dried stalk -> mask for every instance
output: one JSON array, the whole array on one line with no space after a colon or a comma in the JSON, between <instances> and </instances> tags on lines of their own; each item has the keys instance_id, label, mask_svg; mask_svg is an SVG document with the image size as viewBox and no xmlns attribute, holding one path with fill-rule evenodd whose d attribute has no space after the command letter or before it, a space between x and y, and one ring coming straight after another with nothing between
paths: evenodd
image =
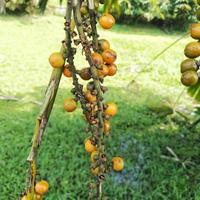
<instances>
[{"instance_id":1,"label":"dried stalk","mask_svg":"<svg viewBox=\"0 0 200 200\"><path fill-rule=\"evenodd\" d=\"M45 95L44 100L42 104L40 112L37 118L36 117L36 122L35 129L32 141L32 146L29 155L27 159L29 161L30 165L29 172L29 176L28 187L27 192L30 197L30 200L33 200L34 196L34 187L36 179L36 173L37 169L36 167L37 159L37 155L39 147L42 141L42 137L46 127L49 118L51 113L56 96L60 81L62 74L63 68L58 68L60 69L53 69L52 73ZM64 47L62 47L60 52L61 52L64 58L65 60L68 54L68 50ZM70 17L72 16L68 14L69 7L67 10L66 16L66 20ZM66 41L68 41L68 37L66 37Z\"/></svg>"}]
</instances>

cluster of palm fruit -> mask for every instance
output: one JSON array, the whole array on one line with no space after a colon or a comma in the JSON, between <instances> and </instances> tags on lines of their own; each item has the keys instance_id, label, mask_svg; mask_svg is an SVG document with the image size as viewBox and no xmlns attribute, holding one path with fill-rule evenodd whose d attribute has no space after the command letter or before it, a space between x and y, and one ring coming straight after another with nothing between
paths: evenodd
<instances>
[{"instance_id":1,"label":"cluster of palm fruit","mask_svg":"<svg viewBox=\"0 0 200 200\"><path fill-rule=\"evenodd\" d=\"M184 50L184 54L188 58L181 62L181 70L180 70L182 74L181 76L181 80L182 84L189 87L197 84L199 80L199 76L198 72L200 64L199 61L195 60L200 56L200 23L193 23L190 27L190 36L197 41L193 41L187 44ZM199 21L200 19L200 6L197 10L196 16ZM200 1L197 1L199 5L200 5Z\"/></svg>"},{"instance_id":2,"label":"cluster of palm fruit","mask_svg":"<svg viewBox=\"0 0 200 200\"><path fill-rule=\"evenodd\" d=\"M63 75L68 78L72 78L74 87L71 91L74 96L64 99L64 110L68 112L76 111L79 101L83 110L84 118L88 125L87 132L91 135L86 138L84 143L86 152L90 153L91 167L91 173L96 176L98 181L105 180L105 173L111 169L111 168L116 171L121 171L124 167L124 160L120 157L113 157L110 163L105 153L104 142L104 137L110 135L111 124L109 120L118 113L117 105L113 102L104 103L104 98L99 94L104 93L109 89L103 85L104 77L113 76L117 73L117 67L115 63L117 56L116 52L110 48L110 43L105 39L98 39L98 35L96 46L94 46L95 41L92 35L92 27L89 15L89 11L88 4L83 1L80 7L80 13L82 20L82 27L87 38L87 47L89 47L89 52L92 63L89 67L78 69L74 66L74 71L70 65L69 56L66 60L62 52L55 52L50 55L49 60L50 65L54 68L63 68ZM78 45L81 44L81 40L76 31L74 19L71 19L70 24L66 23L70 31L71 42L71 54L73 60ZM98 18L100 26L104 29L110 29L115 23L114 17L108 13L104 13ZM43 184L46 188L41 188L44 186L37 186L40 182L35 185L36 196L35 199L41 200L43 195L48 191L47 183ZM78 81L78 77L87 82L85 86L80 84ZM93 66L96 69L92 72ZM25 200L26 196L21 199ZM97 87L98 84L101 87ZM84 46L83 51L84 53Z\"/></svg>"}]
</instances>

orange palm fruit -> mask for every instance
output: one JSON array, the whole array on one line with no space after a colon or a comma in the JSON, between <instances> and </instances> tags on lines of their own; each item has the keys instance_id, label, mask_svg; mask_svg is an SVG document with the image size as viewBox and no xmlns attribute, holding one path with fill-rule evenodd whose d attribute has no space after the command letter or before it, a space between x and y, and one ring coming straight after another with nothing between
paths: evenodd
<instances>
[{"instance_id":1,"label":"orange palm fruit","mask_svg":"<svg viewBox=\"0 0 200 200\"><path fill-rule=\"evenodd\" d=\"M101 55L101 54L95 52L91 54L91 57L93 62L95 66L99 66L103 64L103 59Z\"/></svg>"},{"instance_id":2,"label":"orange palm fruit","mask_svg":"<svg viewBox=\"0 0 200 200\"><path fill-rule=\"evenodd\" d=\"M92 144L91 140L89 139L88 138L85 142L85 150L89 153L91 153L97 150L96 146Z\"/></svg>"},{"instance_id":3,"label":"orange palm fruit","mask_svg":"<svg viewBox=\"0 0 200 200\"><path fill-rule=\"evenodd\" d=\"M105 63L109 64L113 64L117 58L117 55L115 51L111 49L106 49L108 50L103 51L102 56Z\"/></svg>"},{"instance_id":4,"label":"orange palm fruit","mask_svg":"<svg viewBox=\"0 0 200 200\"><path fill-rule=\"evenodd\" d=\"M117 105L115 103L111 102L110 102L106 104L107 106L106 111L105 109L105 114L111 116L115 116L117 114L118 110Z\"/></svg>"},{"instance_id":5,"label":"orange palm fruit","mask_svg":"<svg viewBox=\"0 0 200 200\"><path fill-rule=\"evenodd\" d=\"M200 23L195 23L191 25L190 30L190 34L192 38L199 40L200 38Z\"/></svg>"},{"instance_id":6,"label":"orange palm fruit","mask_svg":"<svg viewBox=\"0 0 200 200\"><path fill-rule=\"evenodd\" d=\"M35 192L40 195L43 195L47 193L49 188L49 185L47 181L43 180L40 180L42 181L37 182L35 186Z\"/></svg>"},{"instance_id":7,"label":"orange palm fruit","mask_svg":"<svg viewBox=\"0 0 200 200\"><path fill-rule=\"evenodd\" d=\"M91 103L96 102L97 99L95 95L91 94L91 91L87 90L85 94L85 97L87 101Z\"/></svg>"},{"instance_id":8,"label":"orange palm fruit","mask_svg":"<svg viewBox=\"0 0 200 200\"><path fill-rule=\"evenodd\" d=\"M112 65L107 65L108 67L108 74L106 75L111 76L112 76L116 74L117 70L117 66L114 64L110 64Z\"/></svg>"},{"instance_id":9,"label":"orange palm fruit","mask_svg":"<svg viewBox=\"0 0 200 200\"><path fill-rule=\"evenodd\" d=\"M73 112L77 107L77 102L72 98L67 98L69 99L65 99L64 104L64 109L68 112Z\"/></svg>"},{"instance_id":10,"label":"orange palm fruit","mask_svg":"<svg viewBox=\"0 0 200 200\"><path fill-rule=\"evenodd\" d=\"M99 23L101 27L105 29L109 29L112 28L112 27L115 23L115 19L112 15L108 13L104 13L99 19Z\"/></svg>"},{"instance_id":11,"label":"orange palm fruit","mask_svg":"<svg viewBox=\"0 0 200 200\"><path fill-rule=\"evenodd\" d=\"M59 68L63 67L65 62L63 57L61 53L59 52L55 52L51 54L49 58L49 62L53 68Z\"/></svg>"},{"instance_id":12,"label":"orange palm fruit","mask_svg":"<svg viewBox=\"0 0 200 200\"><path fill-rule=\"evenodd\" d=\"M103 63L102 68L103 69L98 69L97 71L97 75L100 77L104 77L108 74L109 70L107 66L108 65L104 65Z\"/></svg>"},{"instance_id":13,"label":"orange palm fruit","mask_svg":"<svg viewBox=\"0 0 200 200\"><path fill-rule=\"evenodd\" d=\"M119 157L113 157L112 161L113 165L113 170L118 171L122 171L124 167L124 162L123 158Z\"/></svg>"}]
</instances>

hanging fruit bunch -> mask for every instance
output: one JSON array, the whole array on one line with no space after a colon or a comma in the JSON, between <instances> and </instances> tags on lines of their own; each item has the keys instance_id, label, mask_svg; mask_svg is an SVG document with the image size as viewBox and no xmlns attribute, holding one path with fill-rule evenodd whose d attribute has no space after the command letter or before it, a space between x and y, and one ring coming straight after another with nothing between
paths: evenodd
<instances>
[{"instance_id":1,"label":"hanging fruit bunch","mask_svg":"<svg viewBox=\"0 0 200 200\"><path fill-rule=\"evenodd\" d=\"M182 74L181 77L181 81L183 85L188 86L188 87L197 85L197 84L199 81L199 77L198 72L200 64L199 61L195 60L200 56L200 23L195 23L190 26L190 36L196 41L193 41L187 44L184 50L184 54L188 58L183 61L182 62L180 67L182 68L180 70ZM200 20L200 7L198 7L196 15L197 15L197 19ZM200 1L197 1L199 5L200 5Z\"/></svg>"},{"instance_id":2,"label":"hanging fruit bunch","mask_svg":"<svg viewBox=\"0 0 200 200\"><path fill-rule=\"evenodd\" d=\"M27 190L22 198L24 200L41 200L47 192L49 187L48 182L44 180L36 181L37 169L37 155L38 149L41 143L42 137L44 131L50 115L56 95L62 74L66 77L72 79L73 87L71 91L72 95L66 98L63 106L65 111L70 113L76 111L78 103L81 106L87 126L86 131L88 135L84 142L85 149L90 158L90 168L91 174L95 177L90 186L89 199L102 199L103 195L102 190L102 184L106 177L106 173L112 169L116 171L122 171L124 167L124 159L118 156L109 159L105 150L105 138L110 135L111 124L110 119L116 115L119 110L115 102L104 102L103 94L109 90L103 85L104 79L108 77L113 76L117 73L117 67L115 63L117 56L116 51L112 49L109 42L105 39L100 39L96 27L97 21L103 29L111 29L115 23L115 19L110 13L106 12L101 15L97 12L98 6L94 0L83 1L73 0L68 0L65 19L64 28L67 37L62 42L61 51L52 53L49 58L49 62L53 69L52 75L46 92L44 102L40 113L36 121L36 125L31 150L28 159L30 164L28 184ZM82 51L88 63L88 66L78 70L74 63L74 57L78 46L82 46ZM85 84L80 84L79 79L85 80Z\"/></svg>"}]
</instances>

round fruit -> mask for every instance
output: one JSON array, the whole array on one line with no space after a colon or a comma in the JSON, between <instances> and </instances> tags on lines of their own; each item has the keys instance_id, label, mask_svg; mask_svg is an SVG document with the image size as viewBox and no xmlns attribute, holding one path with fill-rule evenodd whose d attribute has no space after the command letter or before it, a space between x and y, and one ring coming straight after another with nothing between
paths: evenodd
<instances>
[{"instance_id":1,"label":"round fruit","mask_svg":"<svg viewBox=\"0 0 200 200\"><path fill-rule=\"evenodd\" d=\"M110 131L110 122L109 121L105 121L104 124L104 134L108 135Z\"/></svg>"},{"instance_id":2,"label":"round fruit","mask_svg":"<svg viewBox=\"0 0 200 200\"><path fill-rule=\"evenodd\" d=\"M110 43L105 39L100 39L99 42L99 46L102 52L103 51L109 49L110 49Z\"/></svg>"},{"instance_id":3,"label":"round fruit","mask_svg":"<svg viewBox=\"0 0 200 200\"><path fill-rule=\"evenodd\" d=\"M115 24L115 20L114 17L110 14L106 13L102 15L99 19L100 26L105 29L109 29L113 27L112 26Z\"/></svg>"},{"instance_id":4,"label":"round fruit","mask_svg":"<svg viewBox=\"0 0 200 200\"><path fill-rule=\"evenodd\" d=\"M84 80L89 80L91 77L90 69L88 68L84 68L80 70L79 73L80 77Z\"/></svg>"},{"instance_id":5,"label":"round fruit","mask_svg":"<svg viewBox=\"0 0 200 200\"><path fill-rule=\"evenodd\" d=\"M185 73L183 72L191 70L193 71L197 71L198 69L196 62L194 59L185 59L181 64L181 73Z\"/></svg>"},{"instance_id":6,"label":"round fruit","mask_svg":"<svg viewBox=\"0 0 200 200\"><path fill-rule=\"evenodd\" d=\"M187 71L182 74L181 79L182 84L186 86L192 86L197 84L198 80L198 76L197 72L193 71L189 70L191 71Z\"/></svg>"},{"instance_id":7,"label":"round fruit","mask_svg":"<svg viewBox=\"0 0 200 200\"><path fill-rule=\"evenodd\" d=\"M191 37L195 39L200 39L200 23L195 23L191 25L190 30Z\"/></svg>"},{"instance_id":8,"label":"round fruit","mask_svg":"<svg viewBox=\"0 0 200 200\"><path fill-rule=\"evenodd\" d=\"M98 69L97 72L98 76L100 77L104 77L108 74L109 70L107 66L103 64L102 67L102 69Z\"/></svg>"},{"instance_id":9,"label":"round fruit","mask_svg":"<svg viewBox=\"0 0 200 200\"><path fill-rule=\"evenodd\" d=\"M195 58L199 56L200 56L200 42L191 42L187 44L184 51L185 56L189 58Z\"/></svg>"},{"instance_id":10,"label":"round fruit","mask_svg":"<svg viewBox=\"0 0 200 200\"><path fill-rule=\"evenodd\" d=\"M61 53L59 52L55 52L51 54L49 58L49 63L50 63L52 67L56 68L60 68L63 67L63 66L65 62Z\"/></svg>"},{"instance_id":11,"label":"round fruit","mask_svg":"<svg viewBox=\"0 0 200 200\"><path fill-rule=\"evenodd\" d=\"M85 99L86 97L87 101L91 103L96 102L97 99L95 95L92 95L90 91L88 89L85 94Z\"/></svg>"},{"instance_id":12,"label":"round fruit","mask_svg":"<svg viewBox=\"0 0 200 200\"><path fill-rule=\"evenodd\" d=\"M91 54L92 60L95 66L99 66L103 64L103 60L102 56L98 53L95 52Z\"/></svg>"},{"instance_id":13,"label":"round fruit","mask_svg":"<svg viewBox=\"0 0 200 200\"><path fill-rule=\"evenodd\" d=\"M118 171L122 171L124 167L124 160L120 157L113 157L112 161L113 165L113 170Z\"/></svg>"},{"instance_id":14,"label":"round fruit","mask_svg":"<svg viewBox=\"0 0 200 200\"><path fill-rule=\"evenodd\" d=\"M114 64L110 64L112 65L107 65L108 67L108 74L106 75L111 76L112 76L116 74L117 70L117 66Z\"/></svg>"},{"instance_id":15,"label":"round fruit","mask_svg":"<svg viewBox=\"0 0 200 200\"><path fill-rule=\"evenodd\" d=\"M47 193L49 188L49 185L47 181L43 180L40 180L42 181L37 182L35 186L35 192L40 195L43 195Z\"/></svg>"},{"instance_id":16,"label":"round fruit","mask_svg":"<svg viewBox=\"0 0 200 200\"><path fill-rule=\"evenodd\" d=\"M94 151L91 153L90 160L91 158L91 162L95 162L96 158L97 159L99 152L98 151Z\"/></svg>"},{"instance_id":17,"label":"round fruit","mask_svg":"<svg viewBox=\"0 0 200 200\"><path fill-rule=\"evenodd\" d=\"M111 116L115 116L117 113L118 109L116 104L112 102L110 102L106 104L107 106L106 111L105 109L105 114Z\"/></svg>"},{"instance_id":18,"label":"round fruit","mask_svg":"<svg viewBox=\"0 0 200 200\"><path fill-rule=\"evenodd\" d=\"M72 73L68 67L65 67L63 71L63 74L64 76L69 78L72 77Z\"/></svg>"},{"instance_id":19,"label":"round fruit","mask_svg":"<svg viewBox=\"0 0 200 200\"><path fill-rule=\"evenodd\" d=\"M77 107L77 102L72 98L67 98L69 99L65 99L64 104L64 109L68 112L73 112Z\"/></svg>"},{"instance_id":20,"label":"round fruit","mask_svg":"<svg viewBox=\"0 0 200 200\"><path fill-rule=\"evenodd\" d=\"M91 173L94 175L98 175L99 173L99 167L94 168L96 169L91 168Z\"/></svg>"},{"instance_id":21,"label":"round fruit","mask_svg":"<svg viewBox=\"0 0 200 200\"><path fill-rule=\"evenodd\" d=\"M104 62L106 62L108 64L113 64L115 61L117 57L117 55L115 51L111 49L109 49L105 50L102 54L102 55Z\"/></svg>"},{"instance_id":22,"label":"round fruit","mask_svg":"<svg viewBox=\"0 0 200 200\"><path fill-rule=\"evenodd\" d=\"M92 153L92 152L96 151L96 146L92 144L91 140L89 139L88 138L85 142L85 149L88 153Z\"/></svg>"}]
</instances>

